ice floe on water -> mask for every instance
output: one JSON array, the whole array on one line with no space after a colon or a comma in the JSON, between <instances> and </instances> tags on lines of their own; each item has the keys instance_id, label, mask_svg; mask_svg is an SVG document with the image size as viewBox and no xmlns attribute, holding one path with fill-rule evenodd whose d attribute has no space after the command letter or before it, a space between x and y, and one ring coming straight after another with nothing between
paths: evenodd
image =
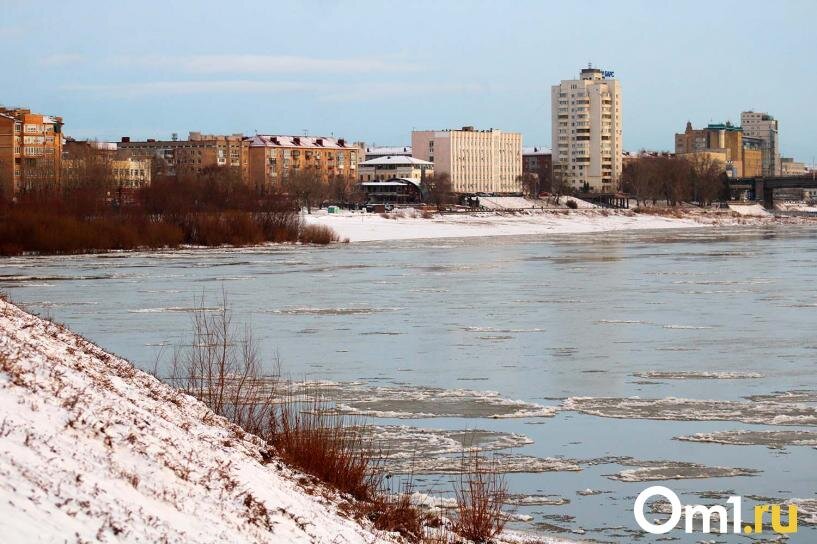
<instances>
[{"instance_id":1,"label":"ice floe on water","mask_svg":"<svg viewBox=\"0 0 817 544\"><path fill-rule=\"evenodd\" d=\"M755 372L725 372L703 371L648 371L644 372L636 372L631 375L636 377L656 379L671 379L684 380L707 379L751 379L764 378L763 374Z\"/></svg>"},{"instance_id":2,"label":"ice floe on water","mask_svg":"<svg viewBox=\"0 0 817 544\"><path fill-rule=\"evenodd\" d=\"M817 391L813 390L793 390L791 391L779 391L768 394L749 396L745 398L751 401L758 402L797 403L817 403Z\"/></svg>"},{"instance_id":3,"label":"ice floe on water","mask_svg":"<svg viewBox=\"0 0 817 544\"><path fill-rule=\"evenodd\" d=\"M510 495L505 500L506 504L514 506L562 506L570 503L570 499L556 495Z\"/></svg>"},{"instance_id":4,"label":"ice floe on water","mask_svg":"<svg viewBox=\"0 0 817 544\"><path fill-rule=\"evenodd\" d=\"M580 466L571 460L549 457L543 458L525 455L498 453L494 453L488 457L485 466L498 473L536 473L561 471L576 472L582 470ZM426 475L435 474L457 475L468 471L471 465L468 456L458 455L460 456L440 456L422 457L388 460L387 469L391 474L422 474Z\"/></svg>"},{"instance_id":5,"label":"ice floe on water","mask_svg":"<svg viewBox=\"0 0 817 544\"><path fill-rule=\"evenodd\" d=\"M785 505L793 504L797 506L798 510L798 521L803 524L808 525L817 525L817 499L811 498L806 499L798 498L793 498L786 502Z\"/></svg>"},{"instance_id":6,"label":"ice floe on water","mask_svg":"<svg viewBox=\"0 0 817 544\"><path fill-rule=\"evenodd\" d=\"M796 430L767 431L757 430L732 430L719 432L699 433L675 437L678 440L694 442L713 443L731 445L761 445L773 448L782 448L788 446L817 446L817 432Z\"/></svg>"},{"instance_id":7,"label":"ice floe on water","mask_svg":"<svg viewBox=\"0 0 817 544\"><path fill-rule=\"evenodd\" d=\"M757 470L748 468L722 467L712 467L694 463L671 461L636 461L640 466L630 469L626 469L611 475L606 475L610 479L625 482L641 482L657 480L670 480L693 479L716 478L742 476L752 476L762 472Z\"/></svg>"},{"instance_id":8,"label":"ice floe on water","mask_svg":"<svg viewBox=\"0 0 817 544\"><path fill-rule=\"evenodd\" d=\"M458 454L465 451L493 451L520 447L532 444L533 440L523 434L475 429L454 430L430 429L399 425L371 425L361 427L364 439L374 451L379 453L386 461L449 454Z\"/></svg>"},{"instance_id":9,"label":"ice floe on water","mask_svg":"<svg viewBox=\"0 0 817 544\"><path fill-rule=\"evenodd\" d=\"M616 397L570 397L563 404L563 409L603 417L630 419L644 419L690 421L733 421L756 424L787 425L817 425L817 408L803 404L784 402L749 402L718 400L703 400L668 397L664 398Z\"/></svg>"}]
</instances>

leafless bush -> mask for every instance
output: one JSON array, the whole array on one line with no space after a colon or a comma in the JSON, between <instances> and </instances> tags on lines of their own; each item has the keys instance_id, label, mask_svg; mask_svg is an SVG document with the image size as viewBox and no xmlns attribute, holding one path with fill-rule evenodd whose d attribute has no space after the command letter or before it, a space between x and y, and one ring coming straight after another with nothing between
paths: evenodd
<instances>
[{"instance_id":1,"label":"leafless bush","mask_svg":"<svg viewBox=\"0 0 817 544\"><path fill-rule=\"evenodd\" d=\"M283 460L338 490L360 500L371 501L377 498L381 480L381 474L374 454L366 436L371 433L361 432L364 422L340 414L316 393L307 393L305 398L289 393L277 407L269 435L269 440Z\"/></svg>"},{"instance_id":2,"label":"leafless bush","mask_svg":"<svg viewBox=\"0 0 817 544\"><path fill-rule=\"evenodd\" d=\"M566 206L571 209L578 209L578 205L576 201L574 200L567 200L566 202Z\"/></svg>"},{"instance_id":3,"label":"leafless bush","mask_svg":"<svg viewBox=\"0 0 817 544\"><path fill-rule=\"evenodd\" d=\"M503 476L494 464L487 461L477 452L473 452L463 458L463 466L454 490L457 503L457 513L453 532L466 539L477 543L487 542L503 531L507 518L502 510L508 498L507 485Z\"/></svg>"},{"instance_id":4,"label":"leafless bush","mask_svg":"<svg viewBox=\"0 0 817 544\"><path fill-rule=\"evenodd\" d=\"M300 239L301 243L319 244L325 245L333 242L337 242L341 241L339 236L336 231L330 227L325 225L305 225L302 229L300 235Z\"/></svg>"},{"instance_id":5,"label":"leafless bush","mask_svg":"<svg viewBox=\"0 0 817 544\"><path fill-rule=\"evenodd\" d=\"M271 375L264 374L256 342L249 326L245 326L240 336L232 320L232 316L227 303L226 294L222 292L222 306L215 311L208 311L201 300L192 316L193 333L190 344L184 348L175 350L171 364L170 381L178 388L202 401L215 413L225 417L248 432L264 437L269 431L274 415L274 405L279 374L277 362Z\"/></svg>"}]
</instances>

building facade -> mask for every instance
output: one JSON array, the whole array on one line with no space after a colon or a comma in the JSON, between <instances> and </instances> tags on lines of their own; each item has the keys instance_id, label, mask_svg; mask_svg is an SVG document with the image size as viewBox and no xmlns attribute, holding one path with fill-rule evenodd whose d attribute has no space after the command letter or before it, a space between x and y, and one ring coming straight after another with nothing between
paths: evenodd
<instances>
[{"instance_id":1,"label":"building facade","mask_svg":"<svg viewBox=\"0 0 817 544\"><path fill-rule=\"evenodd\" d=\"M249 154L249 143L242 134L224 135L206 135L199 132L190 132L187 140L157 140L133 141L124 136L118 146L120 157L124 159L149 160L156 171L151 174L164 173L170 175L201 172L203 169L216 167L231 168L240 174L242 180L248 180Z\"/></svg>"},{"instance_id":2,"label":"building facade","mask_svg":"<svg viewBox=\"0 0 817 544\"><path fill-rule=\"evenodd\" d=\"M675 134L675 152L677 156L682 157L686 155L706 153L712 156L717 156L723 163L728 176L737 178L746 177L755 177L763 175L763 143L761 139L753 137L745 137L742 128L734 125L729 122L717 124L710 124L704 129L695 129L689 121L684 132Z\"/></svg>"},{"instance_id":3,"label":"building facade","mask_svg":"<svg viewBox=\"0 0 817 544\"><path fill-rule=\"evenodd\" d=\"M520 194L522 190L520 177L522 172L522 137L520 133L505 132L493 129L485 130L476 130L472 127L468 126L458 130L430 131L412 131L412 151L414 157L433 163L435 172L449 174L453 193L461 194L487 193L492 194Z\"/></svg>"},{"instance_id":4,"label":"building facade","mask_svg":"<svg viewBox=\"0 0 817 544\"><path fill-rule=\"evenodd\" d=\"M804 163L795 161L793 158L783 157L780 158L781 170L781 176L802 176L809 173L809 169Z\"/></svg>"},{"instance_id":5,"label":"building facade","mask_svg":"<svg viewBox=\"0 0 817 544\"><path fill-rule=\"evenodd\" d=\"M0 185L5 195L15 195L22 191L36 190L42 187L59 184L60 180L63 138L62 133L63 122L61 117L32 113L29 109L15 108L0 108Z\"/></svg>"},{"instance_id":6,"label":"building facade","mask_svg":"<svg viewBox=\"0 0 817 544\"><path fill-rule=\"evenodd\" d=\"M337 176L356 181L359 147L343 139L337 139L326 137L310 136L257 135L248 139L249 159L249 182L261 190L277 190L282 188L282 184L289 175L297 171L311 168L316 170L324 181Z\"/></svg>"},{"instance_id":7,"label":"building facade","mask_svg":"<svg viewBox=\"0 0 817 544\"><path fill-rule=\"evenodd\" d=\"M779 128L778 121L774 119L770 114L750 111L741 112L741 124L744 136L747 137L758 138L762 143L762 176L776 176L781 175L781 163L779 141Z\"/></svg>"},{"instance_id":8,"label":"building facade","mask_svg":"<svg viewBox=\"0 0 817 544\"><path fill-rule=\"evenodd\" d=\"M553 177L559 176L565 185L578 190L583 189L599 192L608 192L617 190L622 170L622 94L620 82L612 77L613 73L594 68L581 69L580 79L564 80L558 85L553 85L551 93L552 115Z\"/></svg>"},{"instance_id":9,"label":"building facade","mask_svg":"<svg viewBox=\"0 0 817 544\"><path fill-rule=\"evenodd\" d=\"M433 175L433 163L412 157L408 156L385 156L358 163L358 181L386 180L396 178L416 180L418 183L427 176Z\"/></svg>"},{"instance_id":10,"label":"building facade","mask_svg":"<svg viewBox=\"0 0 817 544\"><path fill-rule=\"evenodd\" d=\"M523 174L533 174L537 176L538 182L538 192L550 192L552 188L551 186L552 156L551 149L540 147L524 147L522 153L522 168Z\"/></svg>"}]
</instances>

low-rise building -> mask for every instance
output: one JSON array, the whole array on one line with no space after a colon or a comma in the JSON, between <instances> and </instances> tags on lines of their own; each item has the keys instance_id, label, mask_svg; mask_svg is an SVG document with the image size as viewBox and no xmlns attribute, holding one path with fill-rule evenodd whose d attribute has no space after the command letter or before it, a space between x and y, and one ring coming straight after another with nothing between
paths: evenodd
<instances>
[{"instance_id":1,"label":"low-rise building","mask_svg":"<svg viewBox=\"0 0 817 544\"><path fill-rule=\"evenodd\" d=\"M69 138L63 146L62 175L63 184L71 185L92 182L109 183L112 187L127 189L137 189L150 185L151 179L151 160L146 158L138 159L120 156L116 143L91 141L77 141Z\"/></svg>"},{"instance_id":2,"label":"low-rise building","mask_svg":"<svg viewBox=\"0 0 817 544\"><path fill-rule=\"evenodd\" d=\"M187 140L162 140L148 139L144 141L133 141L128 137L123 137L118 147L123 158L150 160L155 170L152 174L165 173L171 175L200 172L204 169L215 167L233 168L240 173L241 179L248 180L248 150L249 144L242 134L224 135L208 135L197 132L190 132Z\"/></svg>"},{"instance_id":3,"label":"low-rise building","mask_svg":"<svg viewBox=\"0 0 817 544\"><path fill-rule=\"evenodd\" d=\"M256 135L248 140L249 154L249 182L261 190L279 190L288 175L298 170L315 169L324 181L337 176L352 180L356 180L359 147L343 139L315 136Z\"/></svg>"},{"instance_id":4,"label":"low-rise building","mask_svg":"<svg viewBox=\"0 0 817 544\"><path fill-rule=\"evenodd\" d=\"M417 179L397 178L382 180L362 181L359 185L365 197L367 204L420 204L423 200L421 182Z\"/></svg>"},{"instance_id":5,"label":"low-rise building","mask_svg":"<svg viewBox=\"0 0 817 544\"><path fill-rule=\"evenodd\" d=\"M427 176L433 175L433 163L409 156L404 156L384 156L362 162L358 164L358 181L386 180L395 178L412 179L419 182Z\"/></svg>"},{"instance_id":6,"label":"low-rise building","mask_svg":"<svg viewBox=\"0 0 817 544\"><path fill-rule=\"evenodd\" d=\"M13 195L23 191L36 190L41 187L58 184L60 180L63 141L62 134L63 121L61 117L32 113L30 109L18 108L0 108L0 187L5 195Z\"/></svg>"},{"instance_id":7,"label":"low-rise building","mask_svg":"<svg viewBox=\"0 0 817 544\"><path fill-rule=\"evenodd\" d=\"M538 182L538 193L551 191L552 157L551 149L542 147L524 147L522 151L522 170L523 174L532 174L537 176Z\"/></svg>"},{"instance_id":8,"label":"low-rise building","mask_svg":"<svg viewBox=\"0 0 817 544\"><path fill-rule=\"evenodd\" d=\"M802 176L809 173L809 169L804 163L795 161L793 158L787 157L780 157L781 173L782 176Z\"/></svg>"},{"instance_id":9,"label":"low-rise building","mask_svg":"<svg viewBox=\"0 0 817 544\"><path fill-rule=\"evenodd\" d=\"M484 130L476 130L470 125L461 129L437 131L412 131L412 153L414 157L433 163L435 172L449 174L452 190L455 194L521 194L522 154L522 137L520 133L506 132L494 129Z\"/></svg>"}]
</instances>

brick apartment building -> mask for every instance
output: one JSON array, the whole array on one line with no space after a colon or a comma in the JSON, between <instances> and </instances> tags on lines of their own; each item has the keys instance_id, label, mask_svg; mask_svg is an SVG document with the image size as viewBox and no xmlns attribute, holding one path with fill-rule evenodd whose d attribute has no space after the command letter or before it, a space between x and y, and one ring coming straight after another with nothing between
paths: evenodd
<instances>
[{"instance_id":1,"label":"brick apartment building","mask_svg":"<svg viewBox=\"0 0 817 544\"><path fill-rule=\"evenodd\" d=\"M132 141L126 136L118 143L119 156L124 159L148 159L153 163L152 176L162 173L170 175L199 172L207 168L216 167L235 168L240 174L242 180L248 180L248 151L249 143L242 134L224 135L209 135L198 132L190 132L187 140L160 140L150 139L143 141Z\"/></svg>"},{"instance_id":2,"label":"brick apartment building","mask_svg":"<svg viewBox=\"0 0 817 544\"><path fill-rule=\"evenodd\" d=\"M23 191L28 191L59 183L63 140L62 133L63 121L61 117L32 113L29 109L17 108L0 108L0 189L7 195L13 195Z\"/></svg>"},{"instance_id":3,"label":"brick apartment building","mask_svg":"<svg viewBox=\"0 0 817 544\"><path fill-rule=\"evenodd\" d=\"M343 139L315 136L257 135L248 139L249 145L249 182L255 187L265 190L273 190L281 187L287 176L296 171L311 168L317 170L325 181L337 175L353 181L356 177L358 155L361 151L359 146Z\"/></svg>"},{"instance_id":4,"label":"brick apartment building","mask_svg":"<svg viewBox=\"0 0 817 544\"><path fill-rule=\"evenodd\" d=\"M552 154L550 149L541 147L524 147L522 153L522 170L523 174L533 174L537 176L539 192L551 192L552 158Z\"/></svg>"}]
</instances>

